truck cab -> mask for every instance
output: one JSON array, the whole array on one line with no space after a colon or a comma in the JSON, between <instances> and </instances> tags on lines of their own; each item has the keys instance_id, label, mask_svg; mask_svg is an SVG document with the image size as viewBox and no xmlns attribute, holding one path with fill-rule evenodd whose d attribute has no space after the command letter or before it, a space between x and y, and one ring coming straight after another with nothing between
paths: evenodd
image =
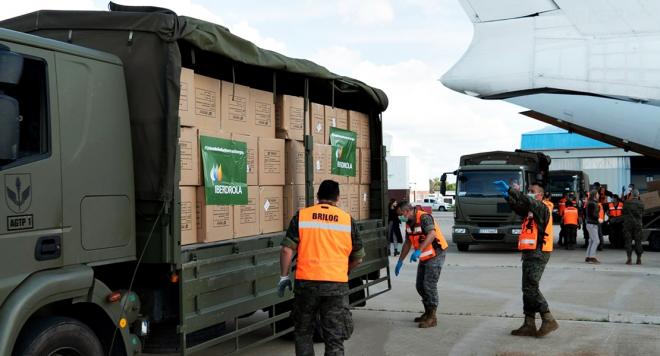
<instances>
[{"instance_id":1,"label":"truck cab","mask_svg":"<svg viewBox=\"0 0 660 356\"><path fill-rule=\"evenodd\" d=\"M562 197L564 193L568 196L573 195L577 201L579 207L581 204L581 200L586 194L589 188L589 178L587 174L582 171L564 170L555 170L549 172L548 190L551 194L551 200L554 205L553 214L553 221L558 224L560 220L558 212L559 201Z\"/></svg>"},{"instance_id":2,"label":"truck cab","mask_svg":"<svg viewBox=\"0 0 660 356\"><path fill-rule=\"evenodd\" d=\"M454 226L452 230L452 239L460 251L467 251L470 245L481 244L503 244L515 245L519 237L522 219L511 210L508 204L496 189L493 183L498 180L506 181L511 187L514 183L526 190L529 184L544 180L550 160L545 155L521 151L511 152L496 151L469 155L461 157L461 163L459 169L453 172L457 177ZM441 181L442 190L446 185L446 174L444 174Z\"/></svg>"}]
</instances>

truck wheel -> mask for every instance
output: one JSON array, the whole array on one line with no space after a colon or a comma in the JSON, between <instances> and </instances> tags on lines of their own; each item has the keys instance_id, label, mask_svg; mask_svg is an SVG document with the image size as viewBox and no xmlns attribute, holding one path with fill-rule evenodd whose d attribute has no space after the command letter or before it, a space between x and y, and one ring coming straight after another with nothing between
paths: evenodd
<instances>
[{"instance_id":1,"label":"truck wheel","mask_svg":"<svg viewBox=\"0 0 660 356\"><path fill-rule=\"evenodd\" d=\"M464 243L457 243L457 247L459 251L463 252L467 252L469 250L469 246L471 245Z\"/></svg>"},{"instance_id":2,"label":"truck wheel","mask_svg":"<svg viewBox=\"0 0 660 356\"><path fill-rule=\"evenodd\" d=\"M63 317L47 317L49 318L38 319L27 324L19 339L14 355L29 356L54 355L75 356L98 355L103 355L104 351L100 342L96 335L89 327L75 319Z\"/></svg>"},{"instance_id":3,"label":"truck wheel","mask_svg":"<svg viewBox=\"0 0 660 356\"><path fill-rule=\"evenodd\" d=\"M447 211L445 210L447 209L443 206L440 206L438 209L438 211L443 212Z\"/></svg>"}]
</instances>

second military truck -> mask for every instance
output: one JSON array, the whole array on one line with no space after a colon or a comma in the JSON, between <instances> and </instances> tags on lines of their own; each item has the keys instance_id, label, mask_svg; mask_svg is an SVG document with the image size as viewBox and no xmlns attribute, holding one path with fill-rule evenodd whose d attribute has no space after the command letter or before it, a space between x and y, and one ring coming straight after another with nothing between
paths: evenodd
<instances>
[{"instance_id":1,"label":"second military truck","mask_svg":"<svg viewBox=\"0 0 660 356\"><path fill-rule=\"evenodd\" d=\"M517 150L513 152L498 151L472 154L460 157L460 168L453 172L457 177L454 226L452 232L452 239L460 251L468 251L470 245L483 244L503 244L516 245L521 226L522 219L511 210L508 204L497 191L493 183L498 180L506 181L509 185L518 184L522 189L526 189L532 183L538 182L545 186L547 182L547 174L551 159L543 154ZM441 177L441 192L445 193L446 188L447 172Z\"/></svg>"}]
</instances>

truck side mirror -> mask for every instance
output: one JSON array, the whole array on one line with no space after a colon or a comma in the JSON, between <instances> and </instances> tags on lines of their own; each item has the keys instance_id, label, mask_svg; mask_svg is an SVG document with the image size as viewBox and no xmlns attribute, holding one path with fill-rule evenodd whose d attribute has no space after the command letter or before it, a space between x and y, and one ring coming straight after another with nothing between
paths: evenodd
<instances>
[{"instance_id":1,"label":"truck side mirror","mask_svg":"<svg viewBox=\"0 0 660 356\"><path fill-rule=\"evenodd\" d=\"M19 118L19 105L17 100L5 95L0 95L0 161L12 161L18 159L18 150L20 133Z\"/></svg>"},{"instance_id":2,"label":"truck side mirror","mask_svg":"<svg viewBox=\"0 0 660 356\"><path fill-rule=\"evenodd\" d=\"M447 175L446 173L443 173L441 177L440 190L441 195L445 196L446 195L447 187L446 185Z\"/></svg>"},{"instance_id":3,"label":"truck side mirror","mask_svg":"<svg viewBox=\"0 0 660 356\"><path fill-rule=\"evenodd\" d=\"M23 64L23 58L21 55L11 51L7 46L0 44L0 85L5 84L9 84L14 85L19 83L22 74Z\"/></svg>"},{"instance_id":4,"label":"truck side mirror","mask_svg":"<svg viewBox=\"0 0 660 356\"><path fill-rule=\"evenodd\" d=\"M22 74L23 64L23 57L17 53L11 52L7 46L0 44L0 161L12 161L18 158L18 152L20 133L20 117L19 104L17 100L9 96L4 94L3 88L13 86L19 83Z\"/></svg>"}]
</instances>

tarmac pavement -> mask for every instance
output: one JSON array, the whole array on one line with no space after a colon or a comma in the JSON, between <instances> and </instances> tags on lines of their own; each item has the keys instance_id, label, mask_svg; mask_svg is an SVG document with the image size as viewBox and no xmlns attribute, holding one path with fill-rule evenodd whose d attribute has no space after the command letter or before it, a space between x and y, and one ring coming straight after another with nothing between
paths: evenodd
<instances>
[{"instance_id":1,"label":"tarmac pavement","mask_svg":"<svg viewBox=\"0 0 660 356\"><path fill-rule=\"evenodd\" d=\"M355 331L351 339L345 342L347 355L660 355L660 252L645 252L642 266L624 264L626 258L624 250L606 249L598 255L601 265L584 264L584 248L571 251L555 249L541 281L541 289L549 303L550 309L560 324L559 330L542 339L510 336L509 332L522 324L521 266L519 253L510 247L474 246L467 253L457 252L455 245L451 244L439 283L440 302L437 328L420 330L411 320L422 312L422 307L414 287L416 264L405 263L400 276L392 278L392 290L369 301L366 307L353 310ZM258 346L243 355L294 355L293 342L281 339ZM451 239L452 213L434 214L448 240ZM316 344L317 355L323 355L323 344ZM392 272L397 259L390 257Z\"/></svg>"}]
</instances>

